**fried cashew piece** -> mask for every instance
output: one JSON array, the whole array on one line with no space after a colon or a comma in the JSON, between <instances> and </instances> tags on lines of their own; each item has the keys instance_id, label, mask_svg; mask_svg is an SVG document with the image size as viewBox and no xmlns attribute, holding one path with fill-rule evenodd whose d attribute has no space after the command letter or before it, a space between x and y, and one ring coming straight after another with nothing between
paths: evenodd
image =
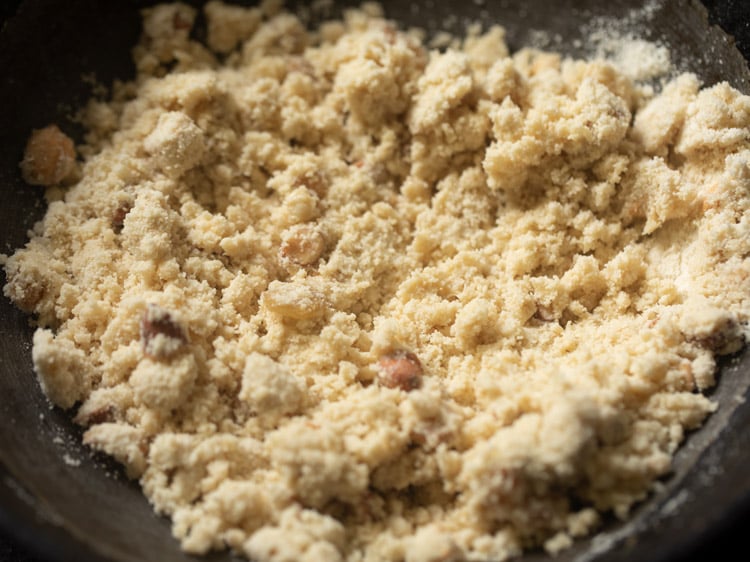
<instances>
[{"instance_id":1,"label":"fried cashew piece","mask_svg":"<svg viewBox=\"0 0 750 562\"><path fill-rule=\"evenodd\" d=\"M34 130L28 139L23 158L20 164L23 179L28 184L48 187L60 184L73 173L76 167L76 156L74 142L54 124L41 129Z\"/></svg>"},{"instance_id":2,"label":"fried cashew piece","mask_svg":"<svg viewBox=\"0 0 750 562\"><path fill-rule=\"evenodd\" d=\"M379 372L378 380L381 385L390 388L397 388L406 392L420 388L422 383L423 368L418 358L414 353L404 350L397 350L381 356L378 362Z\"/></svg>"}]
</instances>

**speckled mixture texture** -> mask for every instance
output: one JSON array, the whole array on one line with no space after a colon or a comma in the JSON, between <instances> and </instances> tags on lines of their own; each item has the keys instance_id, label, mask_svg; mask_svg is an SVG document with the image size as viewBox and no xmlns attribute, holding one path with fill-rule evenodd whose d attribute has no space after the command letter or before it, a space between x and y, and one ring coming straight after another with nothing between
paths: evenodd
<instances>
[{"instance_id":1,"label":"speckled mixture texture","mask_svg":"<svg viewBox=\"0 0 750 562\"><path fill-rule=\"evenodd\" d=\"M206 6L207 46L189 39L196 12L178 3L145 10L142 41L134 50L137 79L115 86L111 100L90 102L82 114L89 133L75 150L61 131L49 127L31 138L22 167L26 180L47 186L48 211L25 248L2 260L8 277L5 295L38 319L32 357L41 385L53 404L73 410L88 445L115 457L138 482L157 512L171 517L175 536L191 554L228 547L259 562L502 560L537 545L555 552L596 529L603 511L624 517L670 469L671 457L686 434L717 407L703 392L714 384L715 354L737 351L747 337L750 291L750 100L725 83L703 89L694 75L683 74L655 93L600 61L586 62L528 49L510 55L498 26L473 34L443 51L428 49L417 33L401 31L371 4L310 31L296 17L271 7L241 8L210 1Z\"/></svg>"}]
</instances>

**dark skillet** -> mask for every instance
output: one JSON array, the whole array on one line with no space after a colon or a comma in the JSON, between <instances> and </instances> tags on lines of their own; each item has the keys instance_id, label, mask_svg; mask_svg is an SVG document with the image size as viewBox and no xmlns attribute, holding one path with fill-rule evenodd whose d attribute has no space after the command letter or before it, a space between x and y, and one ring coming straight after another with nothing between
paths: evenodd
<instances>
[{"instance_id":1,"label":"dark skillet","mask_svg":"<svg viewBox=\"0 0 750 562\"><path fill-rule=\"evenodd\" d=\"M192 558L182 554L170 534L168 520L155 516L135 483L126 481L114 464L100 457L92 457L79 443L80 431L63 411L50 408L39 389L31 367L30 346L32 330L26 317L0 297L0 531L39 556L51 560L184 561ZM41 192L23 184L17 166L29 130L55 122L74 137L82 132L66 117L92 93L81 75L93 72L101 84L132 76L130 49L139 36L138 8L149 2L138 0L27 0L0 33L0 148L0 185L3 195L0 210L0 252L9 252L26 241L26 230L43 215ZM738 518L750 514L750 402L750 391L750 352L746 350L722 362L719 384L712 395L722 406L699 431L692 434L676 457L673 474L663 481L664 489L638 508L629 524L610 522L596 539L581 541L556 559L563 562L644 560L655 561L683 559L724 528L739 533L745 526ZM437 29L455 20L452 31L460 31L465 18L499 22L506 26L511 47L523 45L530 29L545 29L561 36L556 48L574 54L584 54L574 40L584 40L580 22L600 15L626 20L630 9L642 3L633 1L499 1L415 2L428 7L415 13L406 2L384 1L389 16L403 23ZM635 25L643 37L662 40L671 48L681 68L695 71L708 85L724 79L750 94L750 75L747 64L728 37L717 28L709 28L704 9L694 0L659 2L653 19ZM750 5L744 0L706 1L714 16L739 37L743 48L750 46ZM549 559L541 553L528 553L525 562ZM231 560L226 553L210 556L205 560ZM81 465L65 463L66 454Z\"/></svg>"}]
</instances>

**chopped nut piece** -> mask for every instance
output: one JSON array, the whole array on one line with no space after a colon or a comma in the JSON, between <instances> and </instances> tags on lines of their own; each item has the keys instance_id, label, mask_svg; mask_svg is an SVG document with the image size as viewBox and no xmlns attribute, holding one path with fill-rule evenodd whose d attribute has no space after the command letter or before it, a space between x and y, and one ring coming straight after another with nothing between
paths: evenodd
<instances>
[{"instance_id":1,"label":"chopped nut piece","mask_svg":"<svg viewBox=\"0 0 750 562\"><path fill-rule=\"evenodd\" d=\"M415 354L411 352L403 350L399 350L386 355L382 356L378 363L380 370L379 380L380 384L389 388L397 388L407 392L413 390L417 389L421 386L423 369L419 360Z\"/></svg>"},{"instance_id":2,"label":"chopped nut piece","mask_svg":"<svg viewBox=\"0 0 750 562\"><path fill-rule=\"evenodd\" d=\"M313 226L307 225L300 225L289 229L284 234L280 249L280 255L283 260L287 260L296 264L304 266L313 264L319 259L325 249L325 239L321 232Z\"/></svg>"},{"instance_id":3,"label":"chopped nut piece","mask_svg":"<svg viewBox=\"0 0 750 562\"><path fill-rule=\"evenodd\" d=\"M27 143L23 159L20 164L24 181L32 185L51 186L59 184L72 173L75 167L75 148L72 140L55 125L50 125L42 129L34 130Z\"/></svg>"},{"instance_id":4,"label":"chopped nut piece","mask_svg":"<svg viewBox=\"0 0 750 562\"><path fill-rule=\"evenodd\" d=\"M124 225L124 221L127 215L133 207L129 204L124 203L115 209L112 218L112 225L114 230L119 233L122 229Z\"/></svg>"},{"instance_id":5,"label":"chopped nut piece","mask_svg":"<svg viewBox=\"0 0 750 562\"><path fill-rule=\"evenodd\" d=\"M146 356L156 359L164 359L172 356L181 349L187 340L185 333L182 327L174 318L172 313L154 304L149 304L143 315L140 328L143 351Z\"/></svg>"}]
</instances>

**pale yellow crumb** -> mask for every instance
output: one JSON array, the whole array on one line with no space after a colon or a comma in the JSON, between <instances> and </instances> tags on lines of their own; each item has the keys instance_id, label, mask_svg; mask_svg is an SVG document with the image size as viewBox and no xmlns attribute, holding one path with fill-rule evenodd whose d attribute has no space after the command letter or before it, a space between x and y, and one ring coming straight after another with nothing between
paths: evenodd
<instances>
[{"instance_id":1,"label":"pale yellow crumb","mask_svg":"<svg viewBox=\"0 0 750 562\"><path fill-rule=\"evenodd\" d=\"M275 0L250 8L206 3L207 47L191 38L197 11L179 2L145 9L143 35L133 52L138 74L132 82L115 84L110 102L91 101L82 112L87 131L76 184L49 188L50 205L27 245L1 261L7 275L5 296L39 319L31 358L45 394L57 405L75 410L86 444L117 459L140 485L157 512L171 517L173 534L190 554L229 548L258 562L503 560L536 546L555 554L598 528L606 512L626 517L670 469L672 457L687 433L718 407L701 392L715 384L715 355L739 350L747 339L750 286L750 98L724 83L702 89L693 74L679 76L654 95L605 61L576 61L530 48L509 54L502 27L472 28L466 39L437 38L442 51L428 49L417 31L403 32L372 3L310 31ZM641 44L619 56L629 66L648 48ZM68 161L41 184L62 184Z\"/></svg>"}]
</instances>

